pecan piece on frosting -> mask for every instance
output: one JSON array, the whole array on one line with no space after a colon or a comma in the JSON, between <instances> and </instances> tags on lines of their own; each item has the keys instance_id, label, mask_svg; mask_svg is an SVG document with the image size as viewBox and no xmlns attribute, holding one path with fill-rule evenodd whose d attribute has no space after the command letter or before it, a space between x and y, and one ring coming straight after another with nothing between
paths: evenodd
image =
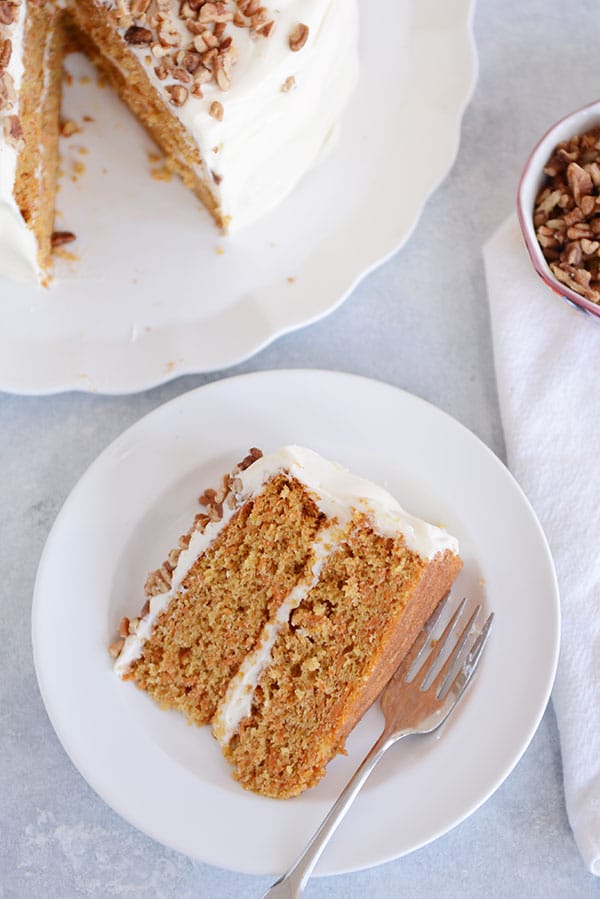
<instances>
[{"instance_id":1,"label":"pecan piece on frosting","mask_svg":"<svg viewBox=\"0 0 600 899\"><path fill-rule=\"evenodd\" d=\"M169 95L172 104L178 107L180 107L184 105L188 98L188 89L182 85L184 84L174 84L172 85L168 85L165 89Z\"/></svg>"},{"instance_id":2,"label":"pecan piece on frosting","mask_svg":"<svg viewBox=\"0 0 600 899\"><path fill-rule=\"evenodd\" d=\"M10 61L12 53L12 43L10 39L6 38L5 40L0 39L0 69L6 68Z\"/></svg>"},{"instance_id":3,"label":"pecan piece on frosting","mask_svg":"<svg viewBox=\"0 0 600 899\"><path fill-rule=\"evenodd\" d=\"M292 51L296 52L302 49L307 41L309 33L309 28L306 24L298 23L292 30L289 36L289 46Z\"/></svg>"},{"instance_id":4,"label":"pecan piece on frosting","mask_svg":"<svg viewBox=\"0 0 600 899\"><path fill-rule=\"evenodd\" d=\"M134 46L138 46L149 45L152 41L153 36L151 31L147 28L135 25L131 25L124 34L124 38L127 43Z\"/></svg>"},{"instance_id":5,"label":"pecan piece on frosting","mask_svg":"<svg viewBox=\"0 0 600 899\"><path fill-rule=\"evenodd\" d=\"M209 111L209 114L218 121L222 121L224 114L224 109L222 104L218 101L212 101Z\"/></svg>"},{"instance_id":6,"label":"pecan piece on frosting","mask_svg":"<svg viewBox=\"0 0 600 899\"><path fill-rule=\"evenodd\" d=\"M15 21L17 9L17 4L12 2L9 0L0 0L0 25L10 25Z\"/></svg>"},{"instance_id":7,"label":"pecan piece on frosting","mask_svg":"<svg viewBox=\"0 0 600 899\"><path fill-rule=\"evenodd\" d=\"M5 117L3 124L5 138L8 144L14 147L19 147L23 139L23 133L21 123L19 117L16 115L9 115Z\"/></svg>"}]
</instances>

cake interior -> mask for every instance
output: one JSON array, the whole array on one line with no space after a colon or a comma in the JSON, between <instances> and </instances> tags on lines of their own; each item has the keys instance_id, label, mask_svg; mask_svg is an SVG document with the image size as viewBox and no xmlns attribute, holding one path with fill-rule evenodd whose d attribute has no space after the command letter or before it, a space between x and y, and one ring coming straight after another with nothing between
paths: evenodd
<instances>
[{"instance_id":1,"label":"cake interior","mask_svg":"<svg viewBox=\"0 0 600 899\"><path fill-rule=\"evenodd\" d=\"M52 248L58 168L58 143L60 127L61 87L65 54L74 51L84 51L95 64L165 154L165 165L182 178L187 187L195 193L220 227L226 231L228 223L221 217L216 181L207 169L198 149L190 140L185 127L152 85L140 62L124 42L102 7L92 0L79 0L68 4L67 8L57 8L54 3L28 2L26 11L23 56L26 63L19 95L19 118L14 117L21 134L12 136L15 141L20 140L14 190L14 197L24 220L36 238L38 267L48 277L52 264Z\"/></svg>"},{"instance_id":2,"label":"cake interior","mask_svg":"<svg viewBox=\"0 0 600 899\"><path fill-rule=\"evenodd\" d=\"M18 156L14 195L26 223L35 236L38 248L38 264L45 273L51 268L52 238L58 167L58 140L59 134L62 69L66 46L66 37L61 14L50 4L43 3L35 4L30 3L27 8L23 52L27 64L20 91L19 116L23 140Z\"/></svg>"},{"instance_id":3,"label":"cake interior","mask_svg":"<svg viewBox=\"0 0 600 899\"><path fill-rule=\"evenodd\" d=\"M254 694L251 711L223 751L235 768L235 778L246 788L278 799L293 796L317 783L325 773L325 766L337 752L343 751L345 737L381 690L411 645L416 635L458 571L454 564L439 567L434 562L436 585L430 576L422 583L427 562L406 547L403 539L384 537L374 532L362 516L357 516L324 567L321 578L285 624L273 648L271 663L265 668Z\"/></svg>"},{"instance_id":4,"label":"cake interior","mask_svg":"<svg viewBox=\"0 0 600 899\"><path fill-rule=\"evenodd\" d=\"M140 62L121 38L114 26L106 16L106 11L93 0L78 0L71 4L67 13L67 20L81 50L88 55L165 154L165 165L181 178L187 187L195 193L213 217L219 227L226 229L226 223L222 219L213 179L205 164L197 147L190 140L185 127L152 85Z\"/></svg>"},{"instance_id":5,"label":"cake interior","mask_svg":"<svg viewBox=\"0 0 600 899\"><path fill-rule=\"evenodd\" d=\"M375 528L370 514L347 505L329 504L289 472L279 471L245 501L198 555L164 603L147 638L123 675L145 690L162 706L182 711L190 722L213 725L213 732L234 769L234 775L244 788L275 798L288 798L319 782L330 759L344 748L344 739L387 682L443 594L449 589L462 564L458 555L446 549L430 559L409 548L395 524L386 537ZM171 586L171 574L158 592Z\"/></svg>"},{"instance_id":6,"label":"cake interior","mask_svg":"<svg viewBox=\"0 0 600 899\"><path fill-rule=\"evenodd\" d=\"M210 721L230 679L238 670L245 655L254 648L264 624L273 615L297 582L309 576L315 538L323 526L324 516L299 483L282 474L273 478L261 493L239 510L205 553L197 559L182 582L181 589L158 618L150 638L144 643L143 655L132 664L126 677L131 678L161 705L182 711L191 722L204 725Z\"/></svg>"}]
</instances>

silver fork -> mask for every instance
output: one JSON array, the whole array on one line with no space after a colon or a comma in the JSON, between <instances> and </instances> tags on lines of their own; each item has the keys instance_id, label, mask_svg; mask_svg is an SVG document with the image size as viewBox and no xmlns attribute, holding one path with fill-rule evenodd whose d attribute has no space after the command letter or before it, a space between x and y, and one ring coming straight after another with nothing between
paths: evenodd
<instances>
[{"instance_id":1,"label":"silver fork","mask_svg":"<svg viewBox=\"0 0 600 899\"><path fill-rule=\"evenodd\" d=\"M395 743L409 735L430 733L438 728L454 709L471 679L480 659L488 637L494 615L490 614L474 638L466 655L462 652L472 631L481 607L477 606L452 644L466 602L465 598L451 617L439 639L434 639L434 631L448 600L448 594L441 601L421 631L411 649L380 696L380 705L385 717L385 728L294 865L264 895L263 899L295 899L301 895L319 857L361 788L386 751ZM447 651L448 655L438 671L436 664Z\"/></svg>"}]
</instances>

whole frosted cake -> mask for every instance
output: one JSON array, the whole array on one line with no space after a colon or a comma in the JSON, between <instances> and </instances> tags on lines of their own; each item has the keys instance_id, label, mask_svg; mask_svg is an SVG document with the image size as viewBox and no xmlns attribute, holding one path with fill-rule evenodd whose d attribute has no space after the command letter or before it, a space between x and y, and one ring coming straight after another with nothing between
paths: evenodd
<instances>
[{"instance_id":1,"label":"whole frosted cake","mask_svg":"<svg viewBox=\"0 0 600 899\"><path fill-rule=\"evenodd\" d=\"M214 734L234 768L234 775L245 788L279 799L295 795L320 781L328 761L344 747L344 739L387 682L442 596L447 592L461 567L457 541L446 532L406 513L389 493L307 449L291 445L264 457L255 449L226 477L218 490L207 490L200 499L205 508L161 568L151 574L146 585L148 599L139 618L121 620L120 638L111 648L117 674L149 693L162 706L181 710L191 723L212 725Z\"/></svg>"},{"instance_id":2,"label":"whole frosted cake","mask_svg":"<svg viewBox=\"0 0 600 899\"><path fill-rule=\"evenodd\" d=\"M167 164L197 194L223 231L242 228L256 220L286 196L328 143L357 79L357 0L281 0L265 7L253 0L0 0L0 275L43 280L50 269L56 183L61 75L65 49L78 47L88 52L165 153Z\"/></svg>"}]
</instances>

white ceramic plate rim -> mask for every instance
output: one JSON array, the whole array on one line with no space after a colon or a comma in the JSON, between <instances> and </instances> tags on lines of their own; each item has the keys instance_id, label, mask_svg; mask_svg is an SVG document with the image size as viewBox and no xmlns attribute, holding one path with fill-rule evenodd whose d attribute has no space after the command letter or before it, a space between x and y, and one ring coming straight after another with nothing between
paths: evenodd
<instances>
[{"instance_id":1,"label":"white ceramic plate rim","mask_svg":"<svg viewBox=\"0 0 600 899\"><path fill-rule=\"evenodd\" d=\"M151 759L162 776L153 781L161 803L168 806L179 779L186 798L198 785L129 720L141 694L114 678L103 653L101 671L80 669L74 687L70 657L92 658L96 650L81 631L82 647L72 646L56 620L75 613L74 595L90 581L92 597L98 570L77 572L77 552L67 578L60 564L61 542L70 549L91 516L99 528L98 539L106 543L97 563L122 557L123 545L112 544L109 523L90 514L121 472L139 470L154 450L147 437L184 448L178 429L190 411L211 425L224 406L239 410L240 418L225 436L233 462L246 443L247 420L267 397L273 413L265 423L258 421L253 441L296 442L295 413L319 406L315 420L341 425L339 407L347 401L368 425L379 419L384 442L376 458L379 436L354 424L355 447L350 454L353 467L369 477L411 466L416 491L409 509L423 515L419 477L435 484L433 508L444 507L452 490L463 496L462 509L476 510L475 535L445 507L452 529L461 537L468 593L482 592L484 605L495 606L495 631L475 682L438 743L407 745L393 763L386 758L365 789L322 860L316 873L331 874L354 870L391 860L430 842L467 817L497 789L523 754L539 723L548 700L556 668L559 640L558 588L549 549L533 510L511 474L483 443L454 419L422 400L389 385L344 373L295 370L257 373L219 381L187 393L155 410L121 435L93 463L70 494L54 524L41 559L34 594L32 629L35 665L42 696L51 721L69 757L97 793L125 819L164 844L206 862L247 873L272 873L286 868L324 814L378 732L378 710L371 709L348 740L349 756L336 758L318 788L284 804L245 793L234 784L231 792L215 781L198 786L210 821L201 813L182 831L173 820L173 808L149 815L144 802L133 803L122 792L137 775L137 766ZM275 847L248 850L233 830L230 842L217 839L222 815L237 816L249 827L268 830ZM421 820L416 805L405 825L395 794L420 787ZM89 697L93 694L100 723L116 734L86 735L85 724ZM338 439L316 431L308 442L314 421L299 429L304 440L323 452ZM385 445L385 439L403 432L400 422L417 429L411 447ZM378 825L390 816L401 823L397 833L377 834ZM439 774L445 763L454 769L460 787ZM360 830L365 813L369 818L375 843ZM526 593L526 605L514 605L518 586ZM92 640L105 646L108 634L94 632ZM451 485L442 499L438 487L445 479ZM438 796L423 795L422 778ZM467 765L466 782L460 785L460 765ZM514 565L516 583L505 570L506 564ZM111 758L110 766L101 767L102 754ZM85 538L94 553L96 537ZM177 728L164 717L160 727ZM480 575L487 581L486 589L477 586ZM204 452L193 443L200 464ZM160 495L160 483L146 488ZM106 627L107 608L98 629ZM480 534L481 519L490 533ZM80 623L96 614L88 610Z\"/></svg>"},{"instance_id":2,"label":"white ceramic plate rim","mask_svg":"<svg viewBox=\"0 0 600 899\"><path fill-rule=\"evenodd\" d=\"M421 57L436 50L428 44L410 64L416 68L407 77L408 93L402 108L409 121L410 141L394 155L394 163L385 174L385 204L380 200L381 184L356 207L355 216L335 230L335 247L320 246L301 264L291 295L289 285L274 283L257 286L246 296L224 310L198 322L177 322L166 315L161 327L149 334L139 333L133 341L129 321L117 322L123 327L109 340L95 335L93 323L77 334L60 331L46 339L30 338L24 333L13 334L0 301L0 389L14 393L42 395L68 390L114 394L137 392L186 374L214 371L242 362L285 333L318 321L338 307L363 277L399 250L412 234L427 200L449 172L458 150L462 117L472 94L477 76L477 57L473 33L474 0L454 0L442 14L419 0L406 0L412 16L418 16L423 32L429 34L426 19L433 16L446 50L433 61ZM394 106L395 91L388 91L391 117L398 114ZM433 133L436 141L425 155L420 148L431 143ZM121 315L111 307L107 304L106 315ZM410 190L406 189L406 172L410 172ZM1 281L0 289L9 290L7 282ZM363 222L369 221L368 234Z\"/></svg>"}]
</instances>

